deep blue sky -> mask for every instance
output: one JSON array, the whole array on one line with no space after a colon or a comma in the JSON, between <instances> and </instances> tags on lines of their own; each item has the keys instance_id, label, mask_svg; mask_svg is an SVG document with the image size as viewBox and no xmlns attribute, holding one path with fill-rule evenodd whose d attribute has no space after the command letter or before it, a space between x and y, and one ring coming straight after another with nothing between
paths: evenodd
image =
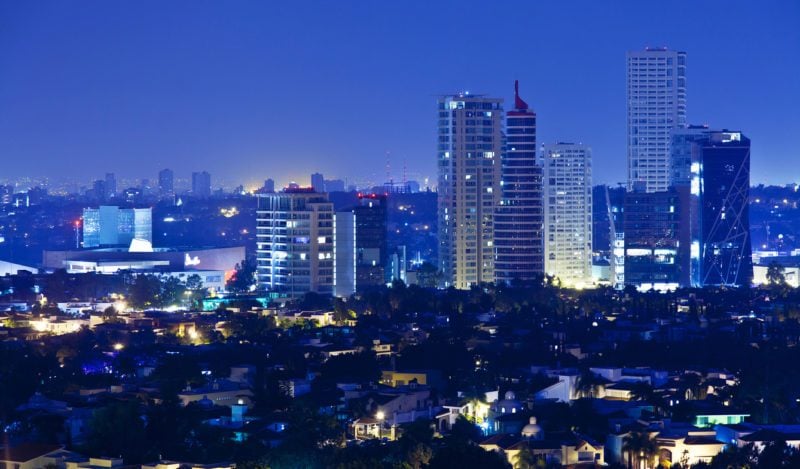
<instances>
[{"instance_id":1,"label":"deep blue sky","mask_svg":"<svg viewBox=\"0 0 800 469\"><path fill-rule=\"evenodd\" d=\"M435 175L435 95L463 89L512 99L514 78L520 80L523 97L539 113L539 142L582 141L594 148L595 183L625 180L625 51L662 44L688 53L688 121L740 129L752 138L753 182L783 183L800 180L800 4L796 1L452 1L104 1L10 1L0 3L0 178L37 175L98 177L107 170L134 177L153 177L161 167L173 167L181 178L193 170L208 169L214 177L255 181L266 177L303 182L314 169L330 177L384 179L387 150L391 152L393 175L400 177L404 157L410 176Z\"/></svg>"}]
</instances>

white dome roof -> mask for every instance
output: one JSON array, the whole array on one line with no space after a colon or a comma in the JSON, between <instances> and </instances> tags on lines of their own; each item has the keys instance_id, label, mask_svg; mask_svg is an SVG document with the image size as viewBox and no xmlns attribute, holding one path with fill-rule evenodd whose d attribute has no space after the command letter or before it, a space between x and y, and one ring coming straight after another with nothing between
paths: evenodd
<instances>
[{"instance_id":1,"label":"white dome roof","mask_svg":"<svg viewBox=\"0 0 800 469\"><path fill-rule=\"evenodd\" d=\"M536 417L530 417L529 424L525 425L521 432L521 436L529 438L533 438L541 436L542 432L542 428L538 425Z\"/></svg>"}]
</instances>

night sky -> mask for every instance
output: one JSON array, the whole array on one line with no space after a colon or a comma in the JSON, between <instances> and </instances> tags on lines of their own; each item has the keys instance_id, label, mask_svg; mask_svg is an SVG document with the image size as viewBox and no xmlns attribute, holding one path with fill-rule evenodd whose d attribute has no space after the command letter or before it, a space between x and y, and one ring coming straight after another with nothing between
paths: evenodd
<instances>
[{"instance_id":1,"label":"night sky","mask_svg":"<svg viewBox=\"0 0 800 469\"><path fill-rule=\"evenodd\" d=\"M79 177L88 181L112 170L120 177L154 177L159 169L171 166L179 177L207 168L214 177L253 183L267 177L305 182L313 170L352 181L385 180L387 150L394 179L400 179L405 159L409 178L435 177L436 95L461 90L500 96L512 101L514 79L520 79L522 95L538 114L539 142L581 141L594 147L595 183L625 181L625 51L663 45L688 52L688 122L743 130L752 140L752 182L782 183L800 181L800 1L523 1L517 2L447 1L104 1L8 1L0 3L0 179L22 176Z\"/></svg>"}]
</instances>

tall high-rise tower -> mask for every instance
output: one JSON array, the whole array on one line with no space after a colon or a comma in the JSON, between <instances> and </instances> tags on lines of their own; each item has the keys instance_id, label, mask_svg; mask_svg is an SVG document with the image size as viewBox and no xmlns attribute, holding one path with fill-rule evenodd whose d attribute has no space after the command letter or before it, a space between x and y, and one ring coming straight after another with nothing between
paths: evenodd
<instances>
[{"instance_id":1,"label":"tall high-rise tower","mask_svg":"<svg viewBox=\"0 0 800 469\"><path fill-rule=\"evenodd\" d=\"M445 285L463 289L485 282L494 282L494 214L501 195L501 156L503 149L503 118L502 99L460 93L442 97L438 101L438 170L439 266L442 271Z\"/></svg>"},{"instance_id":2,"label":"tall high-rise tower","mask_svg":"<svg viewBox=\"0 0 800 469\"><path fill-rule=\"evenodd\" d=\"M536 114L519 95L518 82L515 82L515 108L506 114L506 144L502 159L502 198L496 212L494 224L496 256L495 267L495 282L509 282L514 279L531 280L544 272L542 228L542 168L537 163L536 150Z\"/></svg>"},{"instance_id":3,"label":"tall high-rise tower","mask_svg":"<svg viewBox=\"0 0 800 469\"><path fill-rule=\"evenodd\" d=\"M560 143L544 146L543 158L544 168L544 181L545 273L559 279L564 286L573 287L581 287L590 284L592 280L591 264L592 260L592 180L591 149L582 144Z\"/></svg>"},{"instance_id":4,"label":"tall high-rise tower","mask_svg":"<svg viewBox=\"0 0 800 469\"><path fill-rule=\"evenodd\" d=\"M648 192L666 191L670 184L670 152L671 132L686 125L686 53L660 48L648 48L642 51L627 52L627 138L628 190L632 190L636 186Z\"/></svg>"},{"instance_id":5,"label":"tall high-rise tower","mask_svg":"<svg viewBox=\"0 0 800 469\"><path fill-rule=\"evenodd\" d=\"M106 198L111 198L117 196L117 185L115 175L114 173L105 173L105 184Z\"/></svg>"},{"instance_id":6,"label":"tall high-rise tower","mask_svg":"<svg viewBox=\"0 0 800 469\"><path fill-rule=\"evenodd\" d=\"M361 289L383 285L387 284L386 271L388 258L387 253L387 197L382 194L369 194L365 195L359 194L359 203L352 210L355 215L356 282L357 289Z\"/></svg>"},{"instance_id":7,"label":"tall high-rise tower","mask_svg":"<svg viewBox=\"0 0 800 469\"><path fill-rule=\"evenodd\" d=\"M199 198L207 198L211 196L211 177L209 173L205 171L201 172L192 172L192 196Z\"/></svg>"},{"instance_id":8,"label":"tall high-rise tower","mask_svg":"<svg viewBox=\"0 0 800 469\"><path fill-rule=\"evenodd\" d=\"M752 277L751 245L749 219L750 162L750 139L738 131L712 130L702 126L693 126L673 134L673 158L675 162L673 184L677 187L687 187L690 194L688 222L691 237L689 282L692 286L701 287L708 285L743 286L751 285Z\"/></svg>"},{"instance_id":9,"label":"tall high-rise tower","mask_svg":"<svg viewBox=\"0 0 800 469\"><path fill-rule=\"evenodd\" d=\"M325 192L324 181L324 176L320 173L312 173L310 178L311 186L315 191L320 192Z\"/></svg>"},{"instance_id":10,"label":"tall high-rise tower","mask_svg":"<svg viewBox=\"0 0 800 469\"><path fill-rule=\"evenodd\" d=\"M170 169L164 169L159 172L158 176L159 182L159 192L161 196L170 196L174 195L174 172Z\"/></svg>"}]
</instances>

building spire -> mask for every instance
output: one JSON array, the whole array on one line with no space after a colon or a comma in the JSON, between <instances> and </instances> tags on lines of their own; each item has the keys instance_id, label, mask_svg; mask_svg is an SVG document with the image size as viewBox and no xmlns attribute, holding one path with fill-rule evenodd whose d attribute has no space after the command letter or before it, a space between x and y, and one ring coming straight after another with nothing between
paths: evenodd
<instances>
[{"instance_id":1,"label":"building spire","mask_svg":"<svg viewBox=\"0 0 800 469\"><path fill-rule=\"evenodd\" d=\"M515 80L515 109L520 110L526 110L529 108L527 103L519 97L519 84L518 80Z\"/></svg>"}]
</instances>

